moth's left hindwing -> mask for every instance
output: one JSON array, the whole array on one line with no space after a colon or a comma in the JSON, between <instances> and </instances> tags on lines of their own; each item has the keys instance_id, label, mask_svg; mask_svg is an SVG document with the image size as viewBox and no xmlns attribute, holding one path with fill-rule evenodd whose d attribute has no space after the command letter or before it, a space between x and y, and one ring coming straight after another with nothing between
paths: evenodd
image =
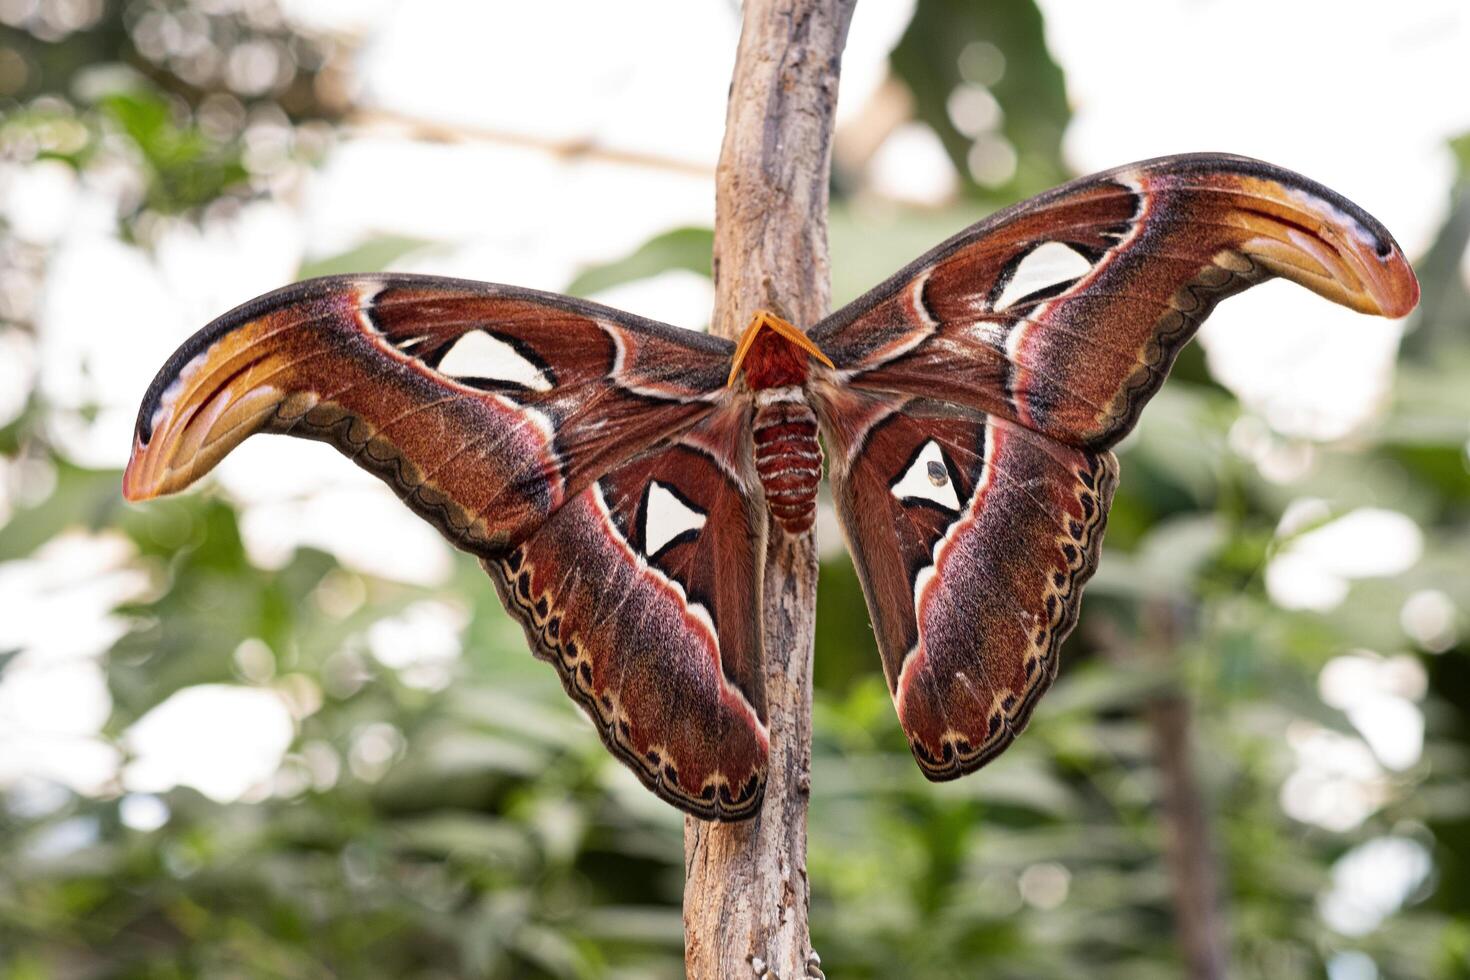
<instances>
[{"instance_id":1,"label":"moth's left hindwing","mask_svg":"<svg viewBox=\"0 0 1470 980\"><path fill-rule=\"evenodd\" d=\"M253 432L274 432L325 440L381 479L457 546L479 556L541 655L556 662L568 690L592 716L605 743L661 797L693 814L724 818L748 817L760 803L766 764L765 708L760 668L760 587L765 529L741 463L744 412L723 397L732 344L566 297L489 284L404 275L317 279L268 294L225 315L185 343L157 376L142 405L124 490L132 500L175 491L196 480Z\"/></svg>"}]
</instances>

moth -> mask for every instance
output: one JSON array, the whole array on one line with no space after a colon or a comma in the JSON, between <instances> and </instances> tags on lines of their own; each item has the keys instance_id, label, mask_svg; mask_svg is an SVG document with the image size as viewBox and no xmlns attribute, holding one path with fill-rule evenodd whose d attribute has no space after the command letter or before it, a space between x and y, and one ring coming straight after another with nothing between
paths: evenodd
<instances>
[{"instance_id":1,"label":"moth","mask_svg":"<svg viewBox=\"0 0 1470 980\"><path fill-rule=\"evenodd\" d=\"M381 479L456 546L478 557L538 657L551 662L610 750L662 799L702 819L745 820L758 810L768 770L768 721L762 676L761 587L767 541L812 530L824 460L836 509L864 590L891 695L914 756L927 777L942 781L976 770L1012 743L1057 672L1059 647L1076 622L1082 588L1094 571L1119 467L1110 449L1124 437L1216 302L1277 275L1360 312L1400 318L1416 306L1419 284L1399 247L1380 223L1337 193L1290 171L1235 155L1183 155L1144 161L1072 182L979 221L806 331L771 312L756 312L738 344L566 296L488 283L404 274L340 275L293 284L235 308L183 343L143 397L123 491L134 502L186 488L253 432L272 432L326 441Z\"/></svg>"}]
</instances>

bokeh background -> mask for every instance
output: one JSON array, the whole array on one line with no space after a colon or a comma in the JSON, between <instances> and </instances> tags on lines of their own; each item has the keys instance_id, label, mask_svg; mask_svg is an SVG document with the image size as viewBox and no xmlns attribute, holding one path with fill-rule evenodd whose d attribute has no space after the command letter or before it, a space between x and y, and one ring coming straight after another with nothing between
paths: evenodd
<instances>
[{"instance_id":1,"label":"bokeh background","mask_svg":"<svg viewBox=\"0 0 1470 980\"><path fill-rule=\"evenodd\" d=\"M272 437L249 441L197 493L131 508L118 495L135 410L150 376L183 337L236 303L296 278L349 269L431 271L576 293L696 329L709 321L712 188L740 10L729 0L547 0L0 0L0 973L8 977L676 977L681 973L681 820L612 760L499 606L487 580L377 484L323 446ZM1357 200L1396 233L1424 282L1422 308L1399 324L1361 317L1274 282L1222 306L1128 441L1104 559L1058 679L1026 736L981 775L934 787L913 766L891 709L856 582L830 515L823 518L810 863L814 944L832 977L1179 977L1169 843L1215 861L1232 976L1344 980L1470 976L1470 254L1470 11L1462 0L1312 4L1262 0L863 0L842 73L831 226L835 302L842 303L988 211L1081 173L1160 153L1210 149L1250 153L1305 172ZM1166 777L1194 788L1207 822L1182 836L1160 800ZM1183 725L1192 751L1165 766Z\"/></svg>"}]
</instances>

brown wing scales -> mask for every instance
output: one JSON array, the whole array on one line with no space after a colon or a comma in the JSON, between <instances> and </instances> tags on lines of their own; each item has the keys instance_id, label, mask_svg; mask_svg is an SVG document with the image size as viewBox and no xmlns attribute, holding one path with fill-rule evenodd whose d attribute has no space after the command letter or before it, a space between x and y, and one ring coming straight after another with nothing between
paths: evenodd
<instances>
[{"instance_id":1,"label":"brown wing scales","mask_svg":"<svg viewBox=\"0 0 1470 980\"><path fill-rule=\"evenodd\" d=\"M819 402L832 451L834 500L868 601L891 694L917 760L930 779L950 779L979 767L1008 745L1028 721L1033 706L1055 676L1060 644L1076 622L1082 587L1094 572L1117 473L1113 455L1074 449L1001 418L931 400L819 389Z\"/></svg>"},{"instance_id":2,"label":"brown wing scales","mask_svg":"<svg viewBox=\"0 0 1470 980\"><path fill-rule=\"evenodd\" d=\"M1283 169L1245 158L1201 154L1147 161L1074 182L1001 212L953 238L813 329L811 335L840 367L838 377L861 388L938 398L1009 418L1068 444L1107 449L1128 433L1146 401L1158 390L1179 351L1218 301L1258 282L1280 275L1361 312L1403 317L1417 302L1418 285L1398 246L1381 224L1329 189ZM1041 288L1007 296L1032 259L1057 246L1072 250L1081 266L1073 275L1041 261L1032 281Z\"/></svg>"},{"instance_id":3,"label":"brown wing scales","mask_svg":"<svg viewBox=\"0 0 1470 980\"><path fill-rule=\"evenodd\" d=\"M1110 448L1133 427L1146 401L1159 390L1178 353L1219 300L1275 275L1287 278L1362 312L1402 317L1418 299L1413 273L1386 229L1339 195L1286 170L1238 157L1190 156L1148 161L1075 182L998 214L953 238L813 329L811 336L838 366L833 372L817 369L812 391L832 457L834 496L866 594L895 703L919 764L932 779L951 778L980 766L1009 744L1056 673L1059 646L1076 622L1082 587L1094 571L1117 472ZM916 463L941 451L955 499L926 489Z\"/></svg>"},{"instance_id":4,"label":"brown wing scales","mask_svg":"<svg viewBox=\"0 0 1470 980\"><path fill-rule=\"evenodd\" d=\"M764 545L764 518L749 490L727 466L735 460L745 412L737 407L718 414L701 428L695 444L679 442L631 461L585 490L506 557L484 562L507 606L522 623L536 655L556 665L565 688L594 721L607 747L630 767L651 790L683 810L710 819L742 819L753 814L762 799L769 746L760 650L759 615L752 615L751 598L759 595ZM647 512L659 506L686 508L698 529L651 543L649 530L660 517ZM718 459L708 455L711 445L725 446Z\"/></svg>"},{"instance_id":5,"label":"brown wing scales","mask_svg":"<svg viewBox=\"0 0 1470 980\"><path fill-rule=\"evenodd\" d=\"M254 432L286 433L329 442L390 485L407 503L461 548L486 557L525 537L567 499L611 467L710 413L732 345L563 297L485 284L415 276L316 279L275 292L230 312L189 340L163 368L144 400L123 491L133 500L180 490L209 471L227 452ZM489 370L503 375L536 370L536 387L470 373ZM456 351L467 351L452 374L445 370ZM486 345L513 340L502 348L472 349L482 336ZM669 375L669 362L686 364L684 375Z\"/></svg>"},{"instance_id":6,"label":"brown wing scales","mask_svg":"<svg viewBox=\"0 0 1470 980\"><path fill-rule=\"evenodd\" d=\"M789 505L788 531L803 532L820 457L811 439L754 457L752 385L727 387L739 375L734 345L566 297L484 283L386 274L318 279L271 293L224 315L185 343L164 366L143 399L123 493L135 500L184 489L253 432L287 433L326 441L381 478L456 545L479 556L538 656L551 661L610 749L663 799L702 818L745 819L759 808L769 758L760 629L766 527L757 464L764 462L768 496ZM806 437L813 409L829 451L834 498L863 585L898 714L924 773L942 780L976 769L1010 743L1055 675L1060 645L1076 621L1082 588L1094 570L1118 469L1108 448L1125 436L1215 302L1275 275L1362 312L1402 317L1418 300L1418 282L1387 230L1343 197L1296 174L1246 158L1197 154L1147 161L1074 182L999 213L954 237L802 336L784 320L771 325L801 352L799 380L754 375L767 403L799 406Z\"/></svg>"}]
</instances>

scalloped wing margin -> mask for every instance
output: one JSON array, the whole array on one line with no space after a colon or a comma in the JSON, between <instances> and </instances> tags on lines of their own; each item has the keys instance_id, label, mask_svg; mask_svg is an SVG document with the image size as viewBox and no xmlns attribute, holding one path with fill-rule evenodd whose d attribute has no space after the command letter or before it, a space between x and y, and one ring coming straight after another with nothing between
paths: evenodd
<instances>
[{"instance_id":1,"label":"scalloped wing margin","mask_svg":"<svg viewBox=\"0 0 1470 980\"><path fill-rule=\"evenodd\" d=\"M957 235L812 329L811 336L839 367L835 379L862 389L937 398L1015 421L1067 444L1093 449L1110 448L1133 428L1145 403L1158 391L1179 352L1220 300L1277 275L1358 311L1396 317L1408 314L1418 300L1418 283L1400 249L1383 226L1345 198L1298 174L1248 158L1201 153L1146 161L1081 179L998 213Z\"/></svg>"},{"instance_id":2,"label":"scalloped wing margin","mask_svg":"<svg viewBox=\"0 0 1470 980\"><path fill-rule=\"evenodd\" d=\"M565 690L590 716L606 746L657 795L686 812L705 819L742 820L758 811L765 786L769 741L761 665L760 604L766 521L751 475L738 462L748 454L749 409L731 405L671 444L635 458L590 486L505 557L484 562L508 609L520 620L537 656L556 665Z\"/></svg>"},{"instance_id":3,"label":"scalloped wing margin","mask_svg":"<svg viewBox=\"0 0 1470 980\"><path fill-rule=\"evenodd\" d=\"M869 605L891 694L916 760L928 778L944 781L975 770L1004 750L1025 726L1036 703L1056 675L1061 644L1076 623L1083 586L1095 571L1118 470L1113 454L1074 449L1004 419L930 400L828 389L820 400L823 427L833 452L833 497Z\"/></svg>"}]
</instances>

